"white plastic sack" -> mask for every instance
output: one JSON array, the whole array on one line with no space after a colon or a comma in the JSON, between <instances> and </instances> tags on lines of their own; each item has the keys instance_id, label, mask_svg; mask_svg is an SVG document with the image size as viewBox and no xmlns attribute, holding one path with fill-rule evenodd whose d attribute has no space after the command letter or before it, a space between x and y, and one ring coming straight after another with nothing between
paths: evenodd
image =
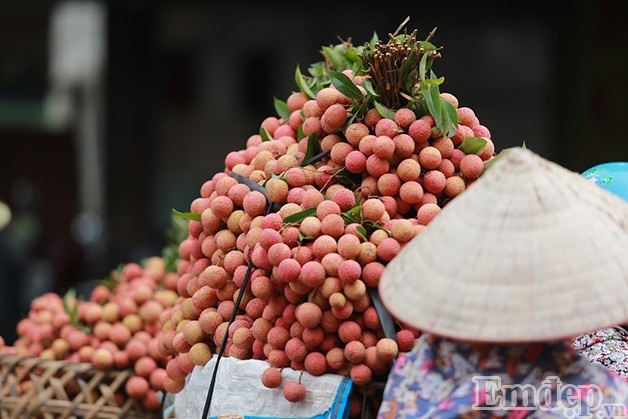
<instances>
[{"instance_id":1,"label":"white plastic sack","mask_svg":"<svg viewBox=\"0 0 628 419\"><path fill-rule=\"evenodd\" d=\"M288 402L283 396L282 385L274 389L266 388L261 381L261 375L269 365L266 361L254 360L241 360L223 356L220 361L215 381L209 414L209 418L238 418L249 419L272 418L310 418L314 419L333 418L347 418L349 411L349 396L352 386L352 379L334 374L325 374L321 376L313 376L306 372L286 368L282 368L283 384L289 380L299 380L299 375L307 391L305 399L297 403ZM196 367L188 377L184 389L175 395L174 410L176 419L206 419L202 417L217 355L205 367Z\"/></svg>"}]
</instances>

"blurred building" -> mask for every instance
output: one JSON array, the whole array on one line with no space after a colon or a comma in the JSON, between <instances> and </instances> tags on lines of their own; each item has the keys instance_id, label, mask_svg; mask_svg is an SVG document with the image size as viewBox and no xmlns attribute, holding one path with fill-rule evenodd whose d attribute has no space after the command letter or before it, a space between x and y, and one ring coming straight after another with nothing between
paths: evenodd
<instances>
[{"instance_id":1,"label":"blurred building","mask_svg":"<svg viewBox=\"0 0 628 419\"><path fill-rule=\"evenodd\" d=\"M223 169L223 157L230 151L241 148L266 116L274 115L273 97L284 99L295 89L294 70L320 60L320 48L349 38L356 44L367 42L375 31L383 39L409 15L408 29L417 29L421 39L437 26L434 43L444 48L434 71L446 78L442 89L458 96L462 105L473 108L483 124L489 127L498 149L522 144L578 172L601 162L628 159L628 147L623 132L628 94L626 50L628 3L615 1L571 2L568 9L546 10L547 2L404 2L372 8L345 4L279 3L273 7L250 1L216 4L200 1L6 1L0 2L0 200L10 205L14 218L0 236L0 334L11 336L17 318L25 313L30 296L49 289L64 292L70 286L103 277L120 264L161 253L172 208L187 212L202 183Z\"/></svg>"}]
</instances>

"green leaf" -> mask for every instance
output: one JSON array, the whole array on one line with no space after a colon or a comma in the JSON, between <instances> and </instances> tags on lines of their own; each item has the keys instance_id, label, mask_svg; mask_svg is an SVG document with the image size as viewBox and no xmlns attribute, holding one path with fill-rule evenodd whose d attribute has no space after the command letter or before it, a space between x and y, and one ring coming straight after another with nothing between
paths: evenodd
<instances>
[{"instance_id":1,"label":"green leaf","mask_svg":"<svg viewBox=\"0 0 628 419\"><path fill-rule=\"evenodd\" d=\"M321 152L320 145L317 135L313 133L308 136L306 152L303 158L303 162L310 160L313 156L318 154Z\"/></svg>"},{"instance_id":2,"label":"green leaf","mask_svg":"<svg viewBox=\"0 0 628 419\"><path fill-rule=\"evenodd\" d=\"M110 277L106 277L104 278L96 281L97 284L101 284L111 291L113 291L116 287L118 285L118 281L115 280Z\"/></svg>"},{"instance_id":3,"label":"green leaf","mask_svg":"<svg viewBox=\"0 0 628 419\"><path fill-rule=\"evenodd\" d=\"M75 289L70 288L63 297L62 301L64 310L69 316L71 320L71 324L76 327L80 327L80 323L78 319L78 312L79 304L82 299L77 296ZM70 300L73 300L73 307L70 306Z\"/></svg>"},{"instance_id":4,"label":"green leaf","mask_svg":"<svg viewBox=\"0 0 628 419\"><path fill-rule=\"evenodd\" d=\"M437 84L429 84L426 88L424 85L421 89L421 93L422 93L424 97L430 113L435 121L436 128L442 130L442 105L439 90Z\"/></svg>"},{"instance_id":5,"label":"green leaf","mask_svg":"<svg viewBox=\"0 0 628 419\"><path fill-rule=\"evenodd\" d=\"M291 113L288 107L286 102L281 100L276 97L274 97L274 106L277 113L279 117L280 117L286 121L289 119Z\"/></svg>"},{"instance_id":6,"label":"green leaf","mask_svg":"<svg viewBox=\"0 0 628 419\"><path fill-rule=\"evenodd\" d=\"M377 93L373 87L372 83L370 80L366 80L362 83L362 87L366 90L367 94L368 94L374 97L379 97L379 93Z\"/></svg>"},{"instance_id":7,"label":"green leaf","mask_svg":"<svg viewBox=\"0 0 628 419\"><path fill-rule=\"evenodd\" d=\"M423 54L419 63L419 76L421 81L425 81L425 78L427 66L427 54Z\"/></svg>"},{"instance_id":8,"label":"green leaf","mask_svg":"<svg viewBox=\"0 0 628 419\"><path fill-rule=\"evenodd\" d=\"M192 212L181 212L173 208L172 210L174 215L181 218L189 220L201 221L201 214Z\"/></svg>"},{"instance_id":9,"label":"green leaf","mask_svg":"<svg viewBox=\"0 0 628 419\"><path fill-rule=\"evenodd\" d=\"M420 48L427 52L436 50L436 46L433 44L427 41L419 41Z\"/></svg>"},{"instance_id":10,"label":"green leaf","mask_svg":"<svg viewBox=\"0 0 628 419\"><path fill-rule=\"evenodd\" d=\"M361 209L362 209L361 205L356 205L347 212L358 221L361 221L362 217Z\"/></svg>"},{"instance_id":11,"label":"green leaf","mask_svg":"<svg viewBox=\"0 0 628 419\"><path fill-rule=\"evenodd\" d=\"M363 219L362 220L361 208L362 208L359 202L357 202L355 206L350 209L345 211L341 213L341 215L347 224L356 223L362 223Z\"/></svg>"},{"instance_id":12,"label":"green leaf","mask_svg":"<svg viewBox=\"0 0 628 419\"><path fill-rule=\"evenodd\" d=\"M355 198L354 207L359 206L362 198L362 193L359 189L355 194Z\"/></svg>"},{"instance_id":13,"label":"green leaf","mask_svg":"<svg viewBox=\"0 0 628 419\"><path fill-rule=\"evenodd\" d=\"M375 45L379 40L379 38L376 32L373 32L373 34L370 40L369 41L369 45L371 49L373 49Z\"/></svg>"},{"instance_id":14,"label":"green leaf","mask_svg":"<svg viewBox=\"0 0 628 419\"><path fill-rule=\"evenodd\" d=\"M457 127L459 123L458 114L455 107L449 102L441 98L441 103L444 110L450 122L450 125L448 129L445 134L446 136L450 137L455 134Z\"/></svg>"},{"instance_id":15,"label":"green leaf","mask_svg":"<svg viewBox=\"0 0 628 419\"><path fill-rule=\"evenodd\" d=\"M385 118L393 119L395 114L395 112L391 110L384 105L378 102L379 101L374 101L374 103L375 107L380 114Z\"/></svg>"},{"instance_id":16,"label":"green leaf","mask_svg":"<svg viewBox=\"0 0 628 419\"><path fill-rule=\"evenodd\" d=\"M368 231L382 230L386 232L390 238L391 236L392 238L392 232L384 227L384 226L376 222L370 221L371 220L367 221L363 224L367 230Z\"/></svg>"},{"instance_id":17,"label":"green leaf","mask_svg":"<svg viewBox=\"0 0 628 419\"><path fill-rule=\"evenodd\" d=\"M362 180L362 175L359 173L354 173L350 172L345 168L337 172L334 176L339 183L352 189L356 186L360 184Z\"/></svg>"},{"instance_id":18,"label":"green leaf","mask_svg":"<svg viewBox=\"0 0 628 419\"><path fill-rule=\"evenodd\" d=\"M428 80L427 81L432 84L437 84L439 85L443 83L444 81L444 77L437 77L435 73L431 70L430 71L430 75Z\"/></svg>"},{"instance_id":19,"label":"green leaf","mask_svg":"<svg viewBox=\"0 0 628 419\"><path fill-rule=\"evenodd\" d=\"M316 213L316 207L311 207L286 217L283 219L284 224L298 223L300 222L304 219L310 216L314 216Z\"/></svg>"},{"instance_id":20,"label":"green leaf","mask_svg":"<svg viewBox=\"0 0 628 419\"><path fill-rule=\"evenodd\" d=\"M71 300L76 298L76 291L72 288L70 288L64 295L62 299L64 310L67 314L71 316L72 314L72 309L69 304L69 300Z\"/></svg>"},{"instance_id":21,"label":"green leaf","mask_svg":"<svg viewBox=\"0 0 628 419\"><path fill-rule=\"evenodd\" d=\"M441 103L441 118L442 120L440 130L444 136L450 136L450 131L452 126L450 118L443 105L442 100ZM451 134L452 136L455 132L455 128L454 126L454 130Z\"/></svg>"},{"instance_id":22,"label":"green leaf","mask_svg":"<svg viewBox=\"0 0 628 419\"><path fill-rule=\"evenodd\" d=\"M302 245L305 242L314 241L315 239L315 237L311 236L307 236L300 232L298 233L299 241Z\"/></svg>"},{"instance_id":23,"label":"green leaf","mask_svg":"<svg viewBox=\"0 0 628 419\"><path fill-rule=\"evenodd\" d=\"M351 48L349 48L346 52L345 57L353 64L358 65L361 69L362 65L362 61L360 57L357 53L355 49Z\"/></svg>"},{"instance_id":24,"label":"green leaf","mask_svg":"<svg viewBox=\"0 0 628 419\"><path fill-rule=\"evenodd\" d=\"M358 219L353 215L347 211L341 213L341 217L342 217L346 224L358 223L361 221Z\"/></svg>"},{"instance_id":25,"label":"green leaf","mask_svg":"<svg viewBox=\"0 0 628 419\"><path fill-rule=\"evenodd\" d=\"M412 51L406 60L401 70L400 75L401 80L406 80L412 84L412 78L408 76L415 70L415 62L417 57L416 52Z\"/></svg>"},{"instance_id":26,"label":"green leaf","mask_svg":"<svg viewBox=\"0 0 628 419\"><path fill-rule=\"evenodd\" d=\"M264 127L260 127L259 133L261 137L263 142L269 141L273 139L271 135L269 133Z\"/></svg>"},{"instance_id":27,"label":"green leaf","mask_svg":"<svg viewBox=\"0 0 628 419\"><path fill-rule=\"evenodd\" d=\"M484 138L478 137L466 137L463 141L457 148L462 151L466 154L480 154L484 148L487 142Z\"/></svg>"},{"instance_id":28,"label":"green leaf","mask_svg":"<svg viewBox=\"0 0 628 419\"><path fill-rule=\"evenodd\" d=\"M343 56L337 51L333 48L327 46L323 46L322 51L323 55L329 59L334 69L339 70L344 69L343 60Z\"/></svg>"},{"instance_id":29,"label":"green leaf","mask_svg":"<svg viewBox=\"0 0 628 419\"><path fill-rule=\"evenodd\" d=\"M356 228L356 232L362 237L364 241L368 241L368 234L366 228L361 225L358 225Z\"/></svg>"},{"instance_id":30,"label":"green leaf","mask_svg":"<svg viewBox=\"0 0 628 419\"><path fill-rule=\"evenodd\" d=\"M362 93L354 83L350 80L348 76L341 72L333 71L328 73L331 82L337 89L339 91L346 96L352 99L359 99L363 98Z\"/></svg>"},{"instance_id":31,"label":"green leaf","mask_svg":"<svg viewBox=\"0 0 628 419\"><path fill-rule=\"evenodd\" d=\"M307 82L303 76L300 70L299 66L296 67L295 76L295 81L300 90L312 99L316 99L316 96L312 91L309 86Z\"/></svg>"}]
</instances>

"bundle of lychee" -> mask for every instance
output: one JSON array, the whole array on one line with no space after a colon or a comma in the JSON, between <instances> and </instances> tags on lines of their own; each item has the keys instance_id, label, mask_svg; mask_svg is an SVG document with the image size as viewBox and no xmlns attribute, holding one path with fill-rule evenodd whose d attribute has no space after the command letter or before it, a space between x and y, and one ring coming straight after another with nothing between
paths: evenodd
<instances>
[{"instance_id":1,"label":"bundle of lychee","mask_svg":"<svg viewBox=\"0 0 628 419\"><path fill-rule=\"evenodd\" d=\"M394 318L378 304L377 285L383 270L409 240L419 234L448 202L479 178L495 150L490 134L470 107L461 107L455 95L438 90L444 80L435 76L431 66L440 56L440 50L431 43L432 32L425 41L417 41L416 32L390 35L386 43L375 37L362 47L347 42L322 48L324 61L311 65L307 76L297 67L294 78L299 88L283 101L275 98L276 115L263 119L259 131L248 137L245 148L227 153L224 168L201 185L200 195L192 200L189 212L174 212L188 220L189 234L180 244L177 288L181 298L165 315L160 347L169 355L167 390L178 393L195 365L203 366L219 350L224 356L268 361L270 370L261 379L269 387L281 387L281 367L302 370L315 376L330 372L351 377L356 388L366 388L375 380L384 381L397 354L410 350L420 332ZM305 391L294 391L294 384L282 383L288 400L296 402L305 397Z\"/></svg>"},{"instance_id":2,"label":"bundle of lychee","mask_svg":"<svg viewBox=\"0 0 628 419\"><path fill-rule=\"evenodd\" d=\"M112 272L108 279L100 281L92 290L88 299L84 300L71 291L62 296L51 291L33 299L27 316L17 323L18 338L11 347L6 347L0 353L40 357L44 359L91 363L95 369L104 371L133 369L134 374L125 383L124 392L116 395L121 405L129 397L136 399L149 411L159 410L160 402L157 393L163 391L166 374L165 368L169 359L158 348L161 331L160 317L164 311L174 305L178 297L176 290L178 274L167 271L165 260L161 257L151 257L141 264L132 262L124 264ZM20 390L25 391L34 386L32 380L21 383Z\"/></svg>"}]
</instances>

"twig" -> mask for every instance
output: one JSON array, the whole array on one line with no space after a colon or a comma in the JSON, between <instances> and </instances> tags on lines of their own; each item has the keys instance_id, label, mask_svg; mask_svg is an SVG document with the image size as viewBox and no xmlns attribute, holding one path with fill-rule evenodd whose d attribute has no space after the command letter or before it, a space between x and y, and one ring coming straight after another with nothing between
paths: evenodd
<instances>
[{"instance_id":1,"label":"twig","mask_svg":"<svg viewBox=\"0 0 628 419\"><path fill-rule=\"evenodd\" d=\"M392 36L397 36L401 30L407 23L410 19L410 16L408 16L399 26L393 34Z\"/></svg>"}]
</instances>

